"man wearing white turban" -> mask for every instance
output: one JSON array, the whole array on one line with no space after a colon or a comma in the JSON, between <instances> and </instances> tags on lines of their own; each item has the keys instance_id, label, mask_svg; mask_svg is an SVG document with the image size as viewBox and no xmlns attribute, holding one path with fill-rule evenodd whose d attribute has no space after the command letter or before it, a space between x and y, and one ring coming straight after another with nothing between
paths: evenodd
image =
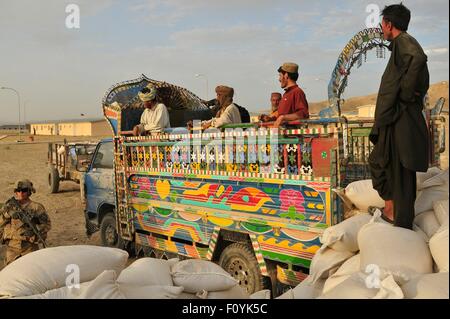
<instances>
[{"instance_id":1,"label":"man wearing white turban","mask_svg":"<svg viewBox=\"0 0 450 319\"><path fill-rule=\"evenodd\" d=\"M140 124L135 126L132 133L136 136L139 135L144 135L145 132L161 132L166 128L170 128L170 123L168 110L164 104L157 101L157 91L155 87L151 84L149 84L138 93L139 98L143 102L145 109L141 116Z\"/></svg>"}]
</instances>

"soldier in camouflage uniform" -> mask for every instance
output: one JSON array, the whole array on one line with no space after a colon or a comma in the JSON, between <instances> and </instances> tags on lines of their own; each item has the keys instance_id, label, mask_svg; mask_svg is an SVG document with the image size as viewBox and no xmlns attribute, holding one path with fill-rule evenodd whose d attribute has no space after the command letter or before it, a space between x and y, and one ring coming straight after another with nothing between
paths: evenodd
<instances>
[{"instance_id":1,"label":"soldier in camouflage uniform","mask_svg":"<svg viewBox=\"0 0 450 319\"><path fill-rule=\"evenodd\" d=\"M51 227L51 223L48 215L43 205L37 202L33 202L30 198L31 194L35 192L33 185L29 180L23 180L18 182L14 190L15 196L7 201L0 211L0 239L2 243L6 245L6 265L20 257L28 253L35 251L39 249L39 238L27 223L20 219L17 213L17 209L11 203L15 203L19 205L23 212L27 213L32 223L40 234L41 238L45 240L47 234Z\"/></svg>"}]
</instances>

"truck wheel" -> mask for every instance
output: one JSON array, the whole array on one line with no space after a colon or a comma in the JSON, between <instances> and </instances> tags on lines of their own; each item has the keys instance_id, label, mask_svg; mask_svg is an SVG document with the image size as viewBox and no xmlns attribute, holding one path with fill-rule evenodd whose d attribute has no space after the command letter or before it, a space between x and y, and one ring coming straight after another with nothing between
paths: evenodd
<instances>
[{"instance_id":1,"label":"truck wheel","mask_svg":"<svg viewBox=\"0 0 450 319\"><path fill-rule=\"evenodd\" d=\"M117 232L116 227L115 217L114 217L113 213L107 213L103 218L101 222L100 229L101 240L103 246L124 249L125 244L123 240Z\"/></svg>"},{"instance_id":2,"label":"truck wheel","mask_svg":"<svg viewBox=\"0 0 450 319\"><path fill-rule=\"evenodd\" d=\"M59 181L60 183L59 173L57 169L53 166L50 166L48 174L48 181L49 189L51 193L57 193L59 189Z\"/></svg>"},{"instance_id":3,"label":"truck wheel","mask_svg":"<svg viewBox=\"0 0 450 319\"><path fill-rule=\"evenodd\" d=\"M257 261L252 248L247 245L239 243L233 243L224 249L220 257L219 264L222 268L233 276L238 281L240 286L246 289L247 293L251 294L264 289L264 279L259 269Z\"/></svg>"}]
</instances>

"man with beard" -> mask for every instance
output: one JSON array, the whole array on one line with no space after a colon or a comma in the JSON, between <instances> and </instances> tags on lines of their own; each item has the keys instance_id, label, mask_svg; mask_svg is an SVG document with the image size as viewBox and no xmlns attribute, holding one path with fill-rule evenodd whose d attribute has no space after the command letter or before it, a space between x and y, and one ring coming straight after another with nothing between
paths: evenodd
<instances>
[{"instance_id":1,"label":"man with beard","mask_svg":"<svg viewBox=\"0 0 450 319\"><path fill-rule=\"evenodd\" d=\"M242 123L241 116L238 107L233 103L234 89L230 87L222 85L218 85L215 90L217 95L216 99L220 108L219 109L214 117L210 120L202 121L202 129L206 129L210 127L214 127L219 128L227 124L238 124Z\"/></svg>"}]
</instances>

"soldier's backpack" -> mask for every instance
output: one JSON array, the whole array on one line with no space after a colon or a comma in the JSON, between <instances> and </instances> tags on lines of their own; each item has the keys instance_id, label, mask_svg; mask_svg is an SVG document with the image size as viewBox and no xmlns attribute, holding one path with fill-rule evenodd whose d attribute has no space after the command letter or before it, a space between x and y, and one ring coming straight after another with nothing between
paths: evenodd
<instances>
[{"instance_id":1,"label":"soldier's backpack","mask_svg":"<svg viewBox=\"0 0 450 319\"><path fill-rule=\"evenodd\" d=\"M237 107L240 113L241 121L243 123L250 123L250 115L247 109L235 103L234 103Z\"/></svg>"}]
</instances>

